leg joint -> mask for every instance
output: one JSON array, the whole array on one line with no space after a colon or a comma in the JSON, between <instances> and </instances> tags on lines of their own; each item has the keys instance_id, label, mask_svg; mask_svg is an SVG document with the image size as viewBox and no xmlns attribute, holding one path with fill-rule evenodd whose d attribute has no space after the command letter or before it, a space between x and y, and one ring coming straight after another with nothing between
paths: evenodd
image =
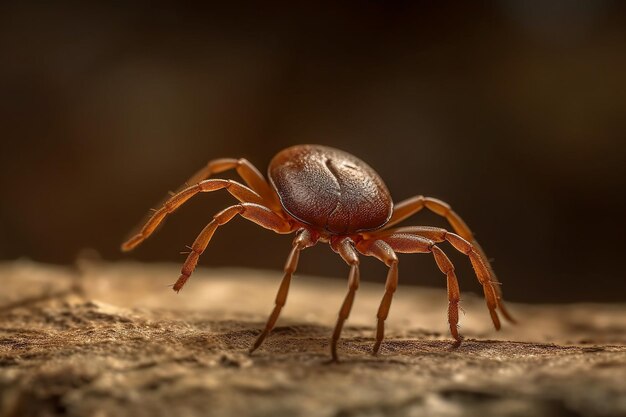
<instances>
[{"instance_id":1,"label":"leg joint","mask_svg":"<svg viewBox=\"0 0 626 417\"><path fill-rule=\"evenodd\" d=\"M431 249L438 267L443 273L447 275L455 269L453 264L441 249L437 245L433 245Z\"/></svg>"},{"instance_id":2,"label":"leg joint","mask_svg":"<svg viewBox=\"0 0 626 417\"><path fill-rule=\"evenodd\" d=\"M448 232L445 237L448 242L456 249L466 255L468 255L473 252L476 252L472 244L460 236L453 233Z\"/></svg>"},{"instance_id":3,"label":"leg joint","mask_svg":"<svg viewBox=\"0 0 626 417\"><path fill-rule=\"evenodd\" d=\"M230 207L222 211L214 216L214 220L217 224L221 226L229 221L238 214L244 213L247 209L242 204L238 204Z\"/></svg>"},{"instance_id":4,"label":"leg joint","mask_svg":"<svg viewBox=\"0 0 626 417\"><path fill-rule=\"evenodd\" d=\"M394 256L386 260L385 264L389 267L397 266L399 262L399 261L396 255L394 253Z\"/></svg>"}]
</instances>

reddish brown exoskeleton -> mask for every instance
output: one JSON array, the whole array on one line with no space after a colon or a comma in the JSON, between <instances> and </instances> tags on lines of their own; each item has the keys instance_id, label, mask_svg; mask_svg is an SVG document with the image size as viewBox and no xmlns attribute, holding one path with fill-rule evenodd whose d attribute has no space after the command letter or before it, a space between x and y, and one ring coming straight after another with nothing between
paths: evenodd
<instances>
[{"instance_id":1,"label":"reddish brown exoskeleton","mask_svg":"<svg viewBox=\"0 0 626 417\"><path fill-rule=\"evenodd\" d=\"M378 322L373 354L377 354L384 336L384 326L398 282L398 260L396 253L432 253L439 268L446 276L449 302L448 317L451 333L458 347L462 339L458 332L459 288L453 264L436 243L447 241L457 250L468 256L484 292L488 309L496 329L501 328L497 309L510 321L514 321L502 302L499 284L483 252L466 224L446 203L430 197L416 196L394 205L387 187L377 173L365 163L351 154L333 148L317 145L299 145L282 150L271 161L268 171L269 183L251 163L244 159L214 159L188 181L189 186L171 197L152 216L138 233L122 245L123 251L129 251L145 240L167 216L196 194L225 189L240 202L217 213L195 240L177 281L173 287L176 292L180 291L192 273L217 228L239 215L263 227L282 234L296 232L292 249L288 257L274 307L265 327L250 350L255 351L273 328L286 301L291 278L297 266L300 251L319 242L328 243L350 267L348 289L331 339L331 352L333 360L337 360L337 345L344 322L348 318L359 283L359 253L377 258L389 267L384 294L377 314ZM440 228L423 226L391 227L424 208L445 217L456 233ZM229 169L235 169L248 186L232 180L206 178Z\"/></svg>"}]
</instances>

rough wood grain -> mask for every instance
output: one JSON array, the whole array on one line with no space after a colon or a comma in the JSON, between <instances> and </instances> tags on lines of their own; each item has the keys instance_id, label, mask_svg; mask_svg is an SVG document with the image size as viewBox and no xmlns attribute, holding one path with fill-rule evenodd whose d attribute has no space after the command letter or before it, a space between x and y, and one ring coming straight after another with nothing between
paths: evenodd
<instances>
[{"instance_id":1,"label":"rough wood grain","mask_svg":"<svg viewBox=\"0 0 626 417\"><path fill-rule=\"evenodd\" d=\"M511 305L522 323L497 333L492 329L483 300L469 295L463 298L462 332L468 338L460 348L452 349L446 321L446 296L443 290L401 286L392 307L386 339L379 357L370 356L377 307L383 290L382 284L362 284L340 345L341 364L328 364L328 339L345 291L345 281L296 276L288 303L278 327L253 357L246 354L271 308L281 273L245 270L198 270L179 296L167 288L177 277L178 265L111 264L82 262L72 269L25 262L0 264L0 415L5 416L365 416L529 416L626 416L626 305Z\"/></svg>"}]
</instances>

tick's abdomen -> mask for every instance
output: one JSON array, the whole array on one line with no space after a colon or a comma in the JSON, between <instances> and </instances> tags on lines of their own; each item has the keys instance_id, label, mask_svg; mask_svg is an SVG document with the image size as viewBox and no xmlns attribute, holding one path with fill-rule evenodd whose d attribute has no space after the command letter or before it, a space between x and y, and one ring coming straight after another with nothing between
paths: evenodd
<instances>
[{"instance_id":1,"label":"tick's abdomen","mask_svg":"<svg viewBox=\"0 0 626 417\"><path fill-rule=\"evenodd\" d=\"M330 234L340 235L381 228L389 219L392 212L392 200L385 184L375 171L364 162L348 153L333 148L315 145L301 145L285 149L275 156L271 162L268 171L268 176L280 199L281 204L285 211L298 220Z\"/></svg>"}]
</instances>

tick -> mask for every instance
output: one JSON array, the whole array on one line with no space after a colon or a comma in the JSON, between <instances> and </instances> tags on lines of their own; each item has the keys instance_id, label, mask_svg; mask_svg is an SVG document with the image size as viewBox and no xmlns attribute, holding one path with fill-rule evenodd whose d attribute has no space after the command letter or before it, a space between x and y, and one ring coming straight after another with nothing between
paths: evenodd
<instances>
[{"instance_id":1,"label":"tick","mask_svg":"<svg viewBox=\"0 0 626 417\"><path fill-rule=\"evenodd\" d=\"M398 253L432 253L438 267L447 278L448 322L455 346L459 346L462 339L458 329L460 291L453 264L437 243L448 242L452 247L468 256L479 282L482 286L490 315L496 329L500 328L499 312L510 321L514 321L503 304L499 283L485 255L466 224L444 201L419 195L394 204L386 185L377 173L363 161L344 151L320 145L299 145L282 150L270 161L267 180L247 159L217 159L210 162L186 183L191 185L169 198L149 219L139 232L121 245L124 251L131 250L148 238L165 218L198 193L225 189L240 202L217 213L194 241L173 289L177 292L181 290L191 275L217 228L239 215L265 228L281 234L296 232L273 308L264 328L251 348L250 354L259 347L273 328L286 301L292 276L296 269L301 251L319 242L328 243L350 267L347 293L340 309L330 343L332 359L338 361L337 344L345 321L348 317L359 285L359 255L372 256L385 263L388 268L384 294L377 313L377 330L372 353L377 355L384 337L384 323L389 313L393 295L398 285ZM446 218L455 233L442 228L423 226L391 227L425 208ZM234 168L247 185L232 180L207 178Z\"/></svg>"}]
</instances>

